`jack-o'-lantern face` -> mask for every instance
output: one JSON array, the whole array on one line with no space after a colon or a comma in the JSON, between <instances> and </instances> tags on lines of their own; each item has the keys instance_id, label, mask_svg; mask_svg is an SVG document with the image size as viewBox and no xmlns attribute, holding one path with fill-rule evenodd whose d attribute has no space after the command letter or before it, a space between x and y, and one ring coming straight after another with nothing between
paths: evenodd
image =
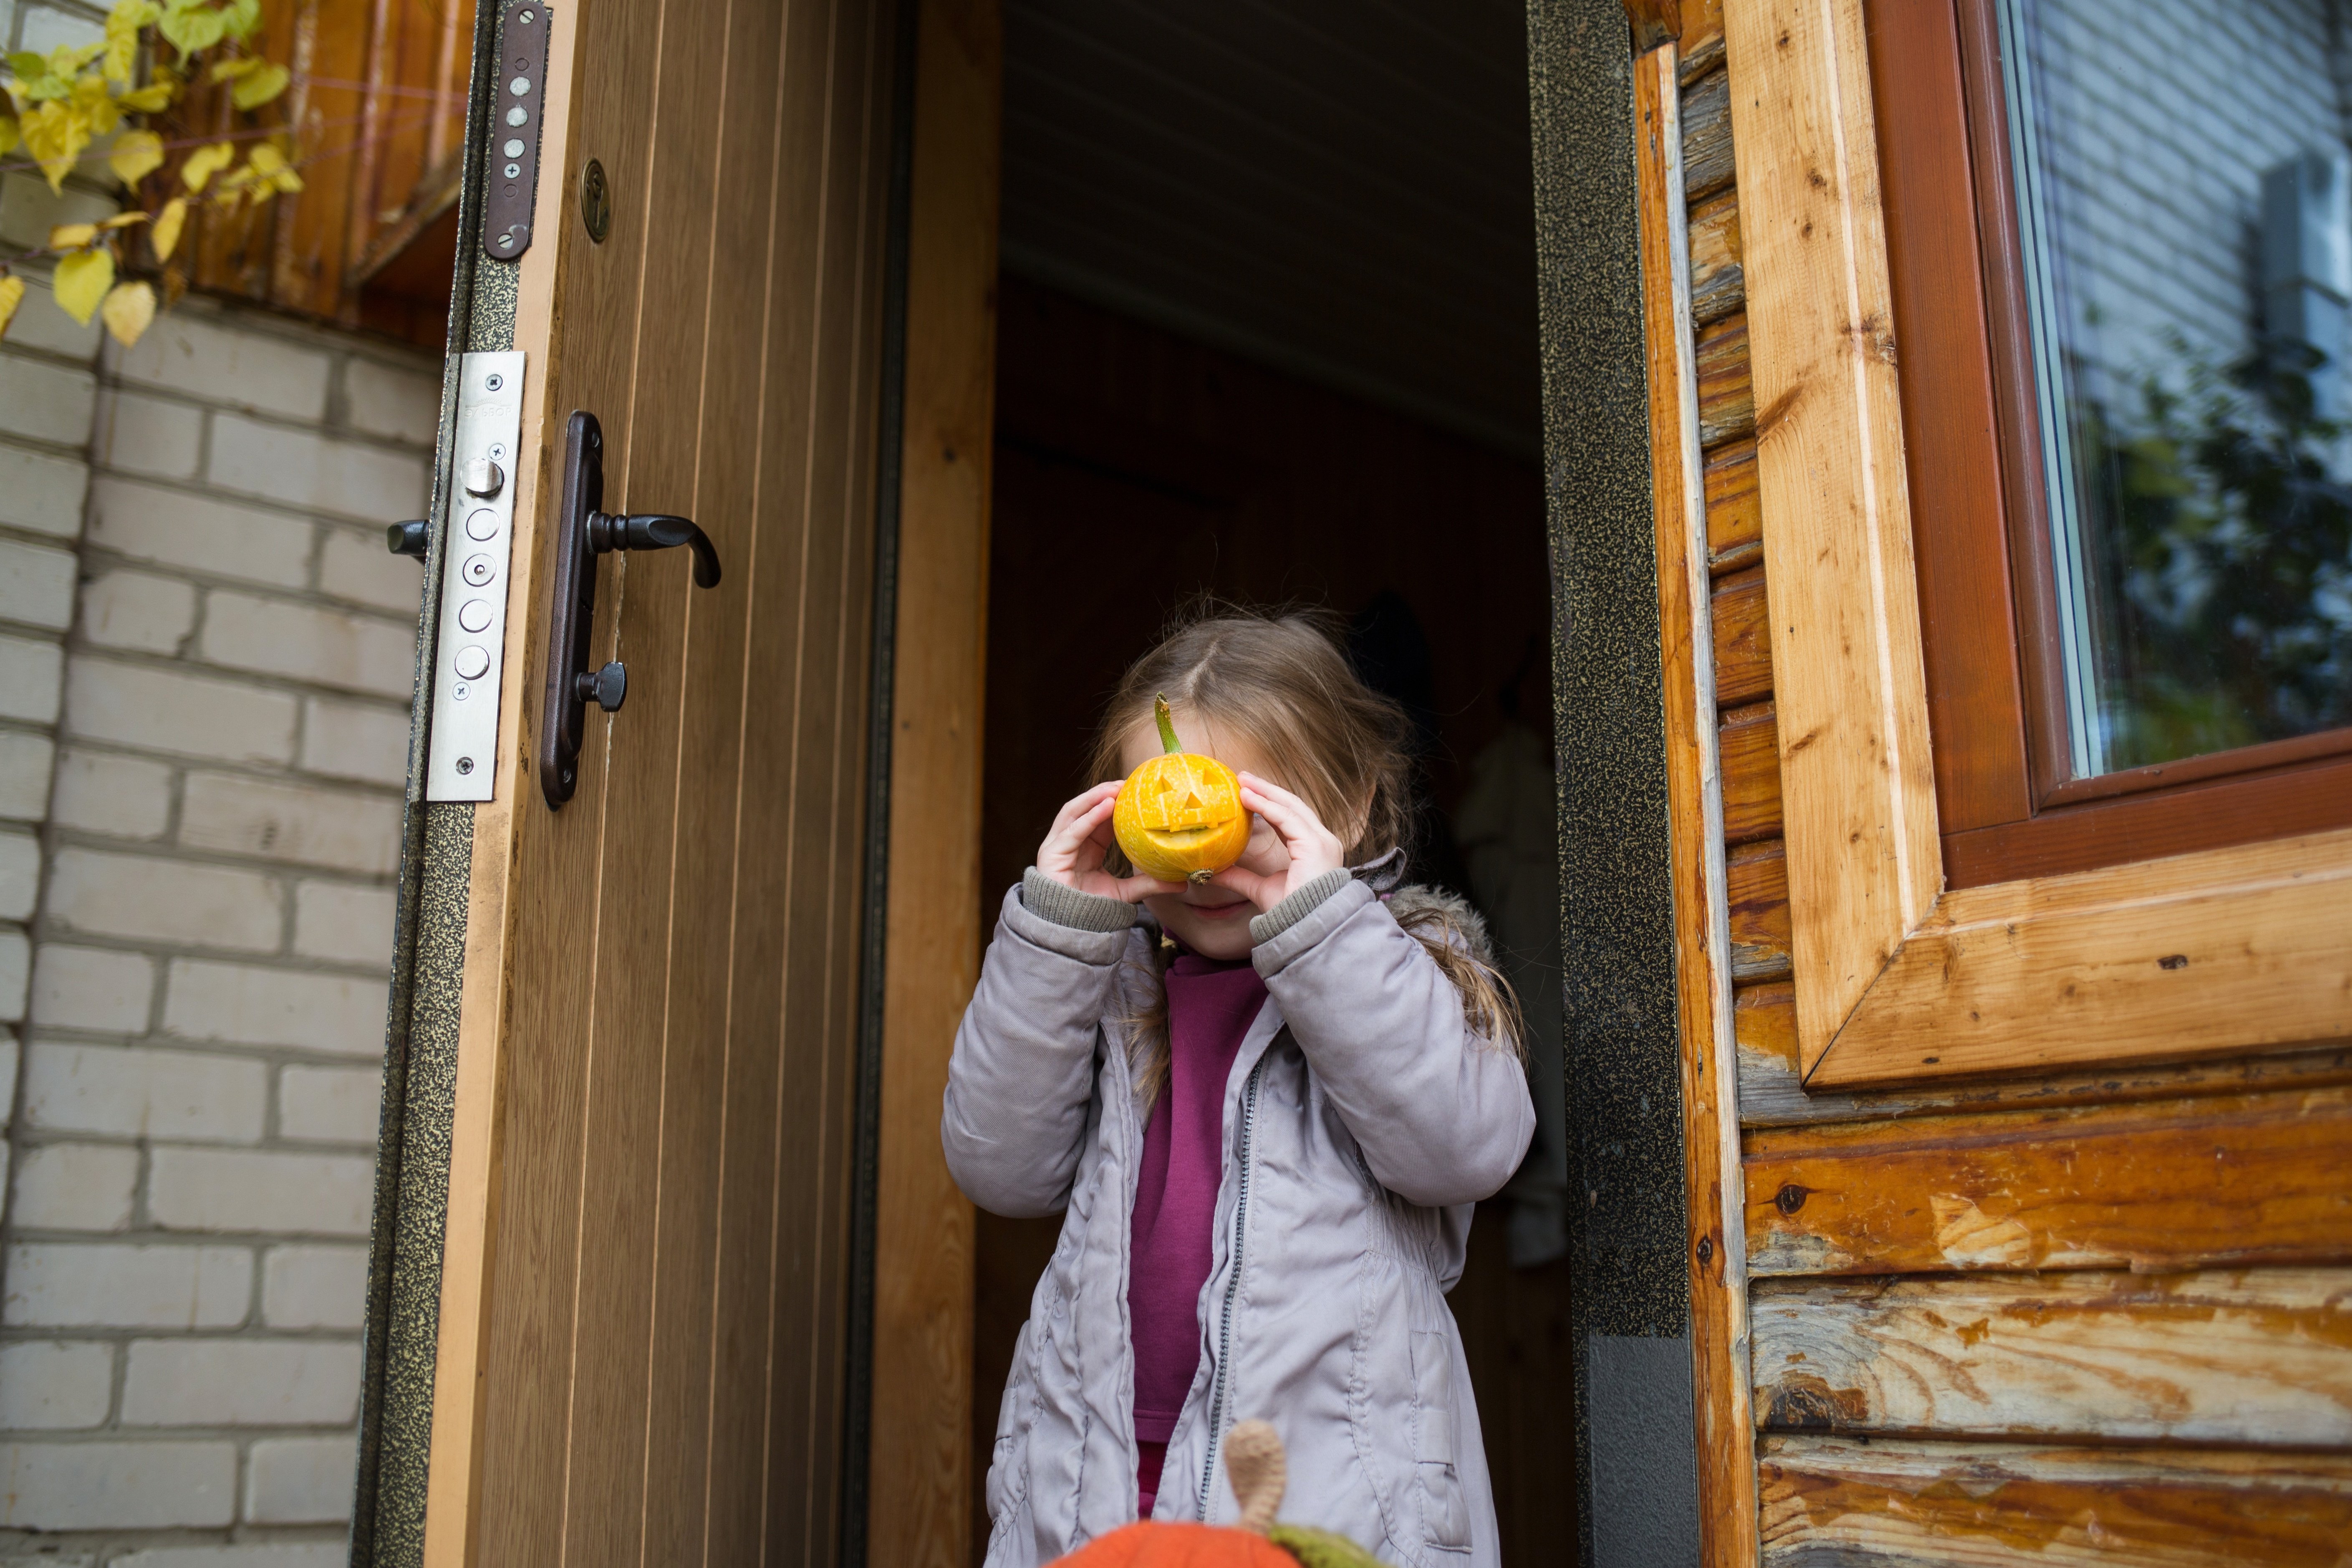
<instances>
[{"instance_id":1,"label":"jack-o'-lantern face","mask_svg":"<svg viewBox=\"0 0 2352 1568\"><path fill-rule=\"evenodd\" d=\"M1205 879L1236 862L1249 842L1252 817L1241 803L1239 780L1233 771L1213 757L1183 752L1177 742L1164 698L1154 703L1165 753L1147 760L1130 773L1119 794L1113 816L1114 833L1122 850L1139 871L1164 880Z\"/></svg>"}]
</instances>

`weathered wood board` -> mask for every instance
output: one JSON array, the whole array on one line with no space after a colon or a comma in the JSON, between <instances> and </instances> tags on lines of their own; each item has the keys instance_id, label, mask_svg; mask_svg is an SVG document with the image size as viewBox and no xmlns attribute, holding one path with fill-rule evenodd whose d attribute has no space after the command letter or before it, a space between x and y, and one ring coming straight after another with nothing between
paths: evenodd
<instances>
[{"instance_id":1,"label":"weathered wood board","mask_svg":"<svg viewBox=\"0 0 2352 1568\"><path fill-rule=\"evenodd\" d=\"M2176 1450L2106 1450L1992 1444L1866 1442L1842 1438L1767 1437L1760 1449L1762 1564L1767 1568L2343 1568L2352 1549L2352 1457Z\"/></svg>"},{"instance_id":2,"label":"weathered wood board","mask_svg":"<svg viewBox=\"0 0 2352 1568\"><path fill-rule=\"evenodd\" d=\"M1693 323L1703 326L1738 311L1745 305L1745 283L1741 262L1740 236L1736 192L1727 190L1695 206L1688 218L1691 310Z\"/></svg>"},{"instance_id":3,"label":"weathered wood board","mask_svg":"<svg viewBox=\"0 0 2352 1568\"><path fill-rule=\"evenodd\" d=\"M1732 184L1735 164L1727 75L1718 72L1702 78L1684 87L1682 108L1686 200L1695 203Z\"/></svg>"},{"instance_id":4,"label":"weathered wood board","mask_svg":"<svg viewBox=\"0 0 2352 1568\"><path fill-rule=\"evenodd\" d=\"M1722 63L1724 52L1723 0L1685 0L1682 9L1683 30L1680 41L1681 56L1677 68L1677 82L1686 89Z\"/></svg>"},{"instance_id":5,"label":"weathered wood board","mask_svg":"<svg viewBox=\"0 0 2352 1568\"><path fill-rule=\"evenodd\" d=\"M1736 314L1712 323L1698 334L1696 352L1699 416L1699 437L1702 447L1710 449L1730 439L1753 436L1756 426L1756 408L1749 365L1748 319L1745 314Z\"/></svg>"},{"instance_id":6,"label":"weathered wood board","mask_svg":"<svg viewBox=\"0 0 2352 1568\"><path fill-rule=\"evenodd\" d=\"M1760 509L1757 483L1756 449L1753 438L1724 442L1710 455L1704 469L1706 519L1709 571L1717 576L1759 564L1762 561Z\"/></svg>"},{"instance_id":7,"label":"weathered wood board","mask_svg":"<svg viewBox=\"0 0 2352 1568\"><path fill-rule=\"evenodd\" d=\"M1726 710L1770 695L1773 677L1769 635L1769 617L1763 573L1760 567L1718 580L1710 605L1717 707Z\"/></svg>"},{"instance_id":8,"label":"weathered wood board","mask_svg":"<svg viewBox=\"0 0 2352 1568\"><path fill-rule=\"evenodd\" d=\"M1745 847L1732 854L1727 864L1727 889L1734 980L1739 984L1785 978L1790 973L1789 910L1785 863L1778 839Z\"/></svg>"},{"instance_id":9,"label":"weathered wood board","mask_svg":"<svg viewBox=\"0 0 2352 1568\"><path fill-rule=\"evenodd\" d=\"M2352 1262L2352 1089L2328 1088L2130 1104L1760 1131L1748 1134L1745 1160L1751 1275L1844 1274L2119 1268L2149 1271L2228 1265Z\"/></svg>"},{"instance_id":10,"label":"weathered wood board","mask_svg":"<svg viewBox=\"0 0 2352 1568\"><path fill-rule=\"evenodd\" d=\"M1725 844L1730 847L1780 836L1782 820L1778 751L1777 710L1769 701L1724 713L1718 733L1719 763L1722 784Z\"/></svg>"},{"instance_id":11,"label":"weathered wood board","mask_svg":"<svg viewBox=\"0 0 2352 1568\"><path fill-rule=\"evenodd\" d=\"M1761 1282L1751 1293L1751 1337L1758 1426L1769 1429L2316 1447L2352 1447L2352 1269L2282 1268L2147 1275L2116 1271Z\"/></svg>"},{"instance_id":12,"label":"weathered wood board","mask_svg":"<svg viewBox=\"0 0 2352 1568\"><path fill-rule=\"evenodd\" d=\"M1807 1089L1800 1075L1793 986L1774 981L1744 987L1737 995L1734 1018L1738 1050L1739 1105L1743 1126L1755 1128L1902 1117L1937 1110L2031 1109L2163 1099L2186 1095L2241 1093L2265 1088L2309 1089L2352 1082L2352 1047L2218 1061L2162 1064L2029 1079L1922 1085L1916 1089L1856 1092Z\"/></svg>"}]
</instances>

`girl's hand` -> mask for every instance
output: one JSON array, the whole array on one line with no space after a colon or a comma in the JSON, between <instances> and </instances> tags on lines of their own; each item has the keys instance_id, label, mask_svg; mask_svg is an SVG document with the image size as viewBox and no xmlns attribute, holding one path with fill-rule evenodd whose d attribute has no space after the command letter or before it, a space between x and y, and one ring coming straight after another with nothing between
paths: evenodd
<instances>
[{"instance_id":1,"label":"girl's hand","mask_svg":"<svg viewBox=\"0 0 2352 1568\"><path fill-rule=\"evenodd\" d=\"M1182 891L1182 885L1141 875L1115 879L1104 868L1113 837L1111 819L1122 782L1109 781L1095 786L1064 805L1038 851L1035 865L1040 873L1078 891L1135 903L1150 896Z\"/></svg>"},{"instance_id":2,"label":"girl's hand","mask_svg":"<svg viewBox=\"0 0 2352 1568\"><path fill-rule=\"evenodd\" d=\"M1274 829L1287 858L1287 865L1262 873L1248 867L1252 855L1212 879L1215 884L1237 892L1265 913L1291 893L1326 873L1344 867L1346 848L1302 798L1246 771L1240 774L1242 804Z\"/></svg>"}]
</instances>

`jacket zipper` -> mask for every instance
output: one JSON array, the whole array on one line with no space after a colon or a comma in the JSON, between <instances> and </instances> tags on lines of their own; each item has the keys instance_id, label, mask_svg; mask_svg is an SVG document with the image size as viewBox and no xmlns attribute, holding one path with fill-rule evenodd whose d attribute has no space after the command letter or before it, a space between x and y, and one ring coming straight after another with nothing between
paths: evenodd
<instances>
[{"instance_id":1,"label":"jacket zipper","mask_svg":"<svg viewBox=\"0 0 2352 1568\"><path fill-rule=\"evenodd\" d=\"M1250 1184L1250 1156L1256 1100L1265 1060L1263 1055L1245 1082L1238 1138L1239 1171L1229 1279L1222 1306L1218 1355L1213 1377L1208 1422L1208 1448L1199 1494L1198 1518L1206 1523L1223 1419L1226 1373L1230 1359L1234 1310L1243 1268L1246 1215Z\"/></svg>"}]
</instances>

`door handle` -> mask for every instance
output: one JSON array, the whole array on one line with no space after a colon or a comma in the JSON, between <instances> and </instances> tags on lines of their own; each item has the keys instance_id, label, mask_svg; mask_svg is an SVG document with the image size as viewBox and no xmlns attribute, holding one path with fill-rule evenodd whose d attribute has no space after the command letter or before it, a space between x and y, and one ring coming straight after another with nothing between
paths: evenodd
<instances>
[{"instance_id":1,"label":"door handle","mask_svg":"<svg viewBox=\"0 0 2352 1568\"><path fill-rule=\"evenodd\" d=\"M540 746L539 775L550 809L559 809L575 793L578 758L585 739L586 706L592 700L605 712L618 712L625 699L628 675L621 660L589 668L589 641L593 616L597 555L615 552L688 547L693 558L693 580L699 588L716 588L721 578L720 563L709 537L689 519L667 514L611 515L603 511L602 437L595 416L576 410L567 423L564 464L556 522L550 640Z\"/></svg>"}]
</instances>

